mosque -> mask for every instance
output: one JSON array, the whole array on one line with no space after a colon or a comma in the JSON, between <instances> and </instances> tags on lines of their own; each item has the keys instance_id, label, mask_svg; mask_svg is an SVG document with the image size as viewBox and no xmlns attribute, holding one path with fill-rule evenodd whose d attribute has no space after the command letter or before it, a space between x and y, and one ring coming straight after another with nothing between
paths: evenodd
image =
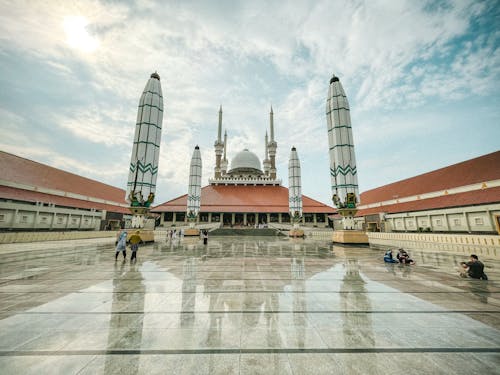
<instances>
[{"instance_id":1,"label":"mosque","mask_svg":"<svg viewBox=\"0 0 500 375\"><path fill-rule=\"evenodd\" d=\"M368 232L411 232L500 234L500 150L488 154L380 187L358 194L357 173L347 98L337 76L331 77L326 109L333 197L336 209L301 194L302 208L298 208L301 226L324 228L334 226L336 232L346 229ZM152 73L140 100L127 186L127 191L11 154L0 150L0 232L32 231L95 231L128 227L134 224L130 209L149 208L154 199L156 183L163 111L163 102L159 74ZM269 122L269 134L265 134L265 154L262 163L256 154L247 149L238 152L229 163L227 156L227 132L222 138L222 108L220 108L217 135L214 145L215 157L214 174L208 185L200 189L201 183L196 183L196 193L189 196L196 201L196 223L201 224L218 223L226 226L247 227L277 224L291 224L298 216L290 217L291 202L300 197L300 164L294 148L291 153L288 175L298 179L289 183L292 196L277 176L276 159L277 143L275 139L273 112L271 107ZM153 207L151 211L159 216L155 223L161 226L184 226L187 222L188 198L187 194ZM149 199L134 206L136 194ZM290 173L291 168L298 168L299 174ZM201 171L201 157L195 169ZM201 173L195 173L196 177L201 181Z\"/></svg>"},{"instance_id":2,"label":"mosque","mask_svg":"<svg viewBox=\"0 0 500 375\"><path fill-rule=\"evenodd\" d=\"M227 157L227 131L222 140L222 106L219 110L219 116L217 137L214 144L215 152L215 165L213 177L209 179L209 184L201 189L201 208L197 219L199 223L221 223L225 226L265 226L271 223L290 224L289 205L289 191L277 177L276 160L277 143L275 139L273 112L272 106L270 113L269 134L265 134L265 159L261 162L256 154L247 149L238 152L229 163ZM302 221L301 225L315 227L329 227L329 218L334 212L334 208L302 195L303 209ZM159 205L154 208L152 212L161 214L160 226L183 225L186 219L187 194Z\"/></svg>"}]
</instances>

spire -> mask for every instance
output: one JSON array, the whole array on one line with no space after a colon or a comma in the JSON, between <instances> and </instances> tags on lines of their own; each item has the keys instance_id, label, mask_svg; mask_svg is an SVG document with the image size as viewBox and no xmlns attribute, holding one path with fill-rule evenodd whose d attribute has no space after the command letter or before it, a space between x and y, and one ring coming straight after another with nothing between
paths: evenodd
<instances>
[{"instance_id":1,"label":"spire","mask_svg":"<svg viewBox=\"0 0 500 375\"><path fill-rule=\"evenodd\" d=\"M224 136L224 155L223 160L226 160L226 156L227 144L227 132L225 129Z\"/></svg>"},{"instance_id":2,"label":"spire","mask_svg":"<svg viewBox=\"0 0 500 375\"><path fill-rule=\"evenodd\" d=\"M222 107L220 104L219 114L218 131L218 139L217 137L218 142L221 142L222 124Z\"/></svg>"},{"instance_id":3,"label":"spire","mask_svg":"<svg viewBox=\"0 0 500 375\"><path fill-rule=\"evenodd\" d=\"M274 129L273 114L273 110L271 105L270 116L270 134L271 142L274 142Z\"/></svg>"},{"instance_id":4,"label":"spire","mask_svg":"<svg viewBox=\"0 0 500 375\"><path fill-rule=\"evenodd\" d=\"M266 130L265 139L265 159L267 160L269 156L268 155L268 134Z\"/></svg>"}]
</instances>

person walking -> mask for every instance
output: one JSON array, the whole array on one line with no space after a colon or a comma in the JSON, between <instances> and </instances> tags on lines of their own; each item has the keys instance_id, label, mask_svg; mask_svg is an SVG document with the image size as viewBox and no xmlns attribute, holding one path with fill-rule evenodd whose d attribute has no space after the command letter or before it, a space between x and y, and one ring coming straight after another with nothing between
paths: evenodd
<instances>
[{"instance_id":1,"label":"person walking","mask_svg":"<svg viewBox=\"0 0 500 375\"><path fill-rule=\"evenodd\" d=\"M206 245L208 244L208 232L209 231L205 230L203 232L203 244Z\"/></svg>"},{"instance_id":2,"label":"person walking","mask_svg":"<svg viewBox=\"0 0 500 375\"><path fill-rule=\"evenodd\" d=\"M141 237L140 236L140 231L136 231L130 238L129 243L130 241L132 253L131 258L131 262L137 260L136 255L138 250L139 244L139 243L143 242Z\"/></svg>"},{"instance_id":3,"label":"person walking","mask_svg":"<svg viewBox=\"0 0 500 375\"><path fill-rule=\"evenodd\" d=\"M115 251L115 261L117 261L118 256L121 250L122 253L123 252L124 261L126 258L126 250L127 232L123 230L119 237Z\"/></svg>"}]
</instances>

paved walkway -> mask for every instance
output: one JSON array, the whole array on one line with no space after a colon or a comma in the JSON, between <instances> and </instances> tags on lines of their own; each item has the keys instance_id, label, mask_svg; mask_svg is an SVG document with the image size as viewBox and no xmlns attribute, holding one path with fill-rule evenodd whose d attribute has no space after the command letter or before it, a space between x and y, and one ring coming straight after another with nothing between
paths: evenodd
<instances>
[{"instance_id":1,"label":"paved walkway","mask_svg":"<svg viewBox=\"0 0 500 375\"><path fill-rule=\"evenodd\" d=\"M140 248L137 264L130 264L130 250L124 263L121 257L115 264L113 243L86 240L69 243L40 243L3 249L0 265L0 373L5 374L379 374L498 374L500 361L500 262L487 262L488 282L460 279L453 269L460 260L458 256L425 252L410 254L417 262L416 266L383 265L382 252L363 248L333 247L326 242L267 238L210 238L206 247L197 239L152 244Z\"/></svg>"}]
</instances>

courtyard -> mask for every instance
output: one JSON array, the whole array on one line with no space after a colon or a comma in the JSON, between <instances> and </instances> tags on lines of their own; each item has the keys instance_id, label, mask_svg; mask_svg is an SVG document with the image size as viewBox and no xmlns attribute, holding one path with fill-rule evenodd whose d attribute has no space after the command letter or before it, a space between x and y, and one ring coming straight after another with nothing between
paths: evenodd
<instances>
[{"instance_id":1,"label":"courtyard","mask_svg":"<svg viewBox=\"0 0 500 375\"><path fill-rule=\"evenodd\" d=\"M383 251L360 247L342 247L323 241L267 237L211 237L206 247L196 237L141 246L136 264L131 264L129 249L126 261L120 256L115 263L113 243L108 239L52 242L2 246L0 268L0 373L5 374L384 374L500 374L500 306L499 261L485 260L489 282L458 278L455 268L464 256L426 251L410 252L416 266L386 265L382 262Z\"/></svg>"}]
</instances>

